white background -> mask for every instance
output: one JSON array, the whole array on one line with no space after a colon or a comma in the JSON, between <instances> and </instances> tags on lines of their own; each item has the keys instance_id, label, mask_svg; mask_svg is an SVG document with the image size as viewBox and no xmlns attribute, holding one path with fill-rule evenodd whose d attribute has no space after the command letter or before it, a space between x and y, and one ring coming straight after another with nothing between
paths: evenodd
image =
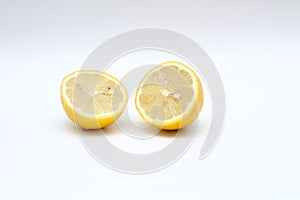
<instances>
[{"instance_id":1,"label":"white background","mask_svg":"<svg viewBox=\"0 0 300 200\"><path fill-rule=\"evenodd\" d=\"M0 62L1 70L0 87L1 95L0 184L0 199L174 199L204 199L208 200L233 199L284 199L295 200L300 198L299 186L300 182L300 127L299 62L300 42L300 1L255 1L179 1L91 1L20 1L0 0ZM81 144L73 125L66 117L60 103L59 86L63 76L79 68L89 53L101 43L116 34L141 27L151 27L171 29L184 34L200 44L214 61L222 78L225 87L227 100L227 115L223 135L213 152L204 160L198 161L200 139L197 140L183 158L167 169L153 174L143 175L131 175L118 173L99 164L87 153Z\"/></svg>"}]
</instances>

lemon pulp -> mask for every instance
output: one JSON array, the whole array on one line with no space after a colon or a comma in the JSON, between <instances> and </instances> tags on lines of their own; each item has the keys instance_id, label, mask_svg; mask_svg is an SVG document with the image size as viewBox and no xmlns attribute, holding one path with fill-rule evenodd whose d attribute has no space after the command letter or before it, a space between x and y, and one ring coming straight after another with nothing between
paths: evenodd
<instances>
[{"instance_id":1,"label":"lemon pulp","mask_svg":"<svg viewBox=\"0 0 300 200\"><path fill-rule=\"evenodd\" d=\"M128 97L126 89L118 79L106 73L93 70L79 70L81 71L76 71L66 76L63 80L61 86L61 97L62 103L68 117L74 122L84 129L95 129L102 128L111 124L121 115L126 105Z\"/></svg>"},{"instance_id":2,"label":"lemon pulp","mask_svg":"<svg viewBox=\"0 0 300 200\"><path fill-rule=\"evenodd\" d=\"M193 122L199 114L203 105L203 89L197 74L188 66L182 63L174 61L170 61L158 65L153 68L144 76L139 85L136 92L135 103L137 109L142 118L147 122L162 129L170 130L174 130L182 128Z\"/></svg>"}]
</instances>

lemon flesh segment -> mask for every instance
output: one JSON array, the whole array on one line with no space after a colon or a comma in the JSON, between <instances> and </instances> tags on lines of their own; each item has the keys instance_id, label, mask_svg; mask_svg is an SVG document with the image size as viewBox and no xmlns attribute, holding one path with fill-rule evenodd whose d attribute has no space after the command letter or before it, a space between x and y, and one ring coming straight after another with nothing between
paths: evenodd
<instances>
[{"instance_id":1,"label":"lemon flesh segment","mask_svg":"<svg viewBox=\"0 0 300 200\"><path fill-rule=\"evenodd\" d=\"M102 128L111 124L121 115L127 103L128 97L126 89L118 79L106 73L92 70L82 70L71 73L64 78L61 85L61 100L68 117L74 122L84 129L95 129Z\"/></svg>"},{"instance_id":2,"label":"lemon flesh segment","mask_svg":"<svg viewBox=\"0 0 300 200\"><path fill-rule=\"evenodd\" d=\"M173 61L166 62L152 68L142 79L136 92L135 102L138 112L145 121L160 128L170 130L174 130L182 128L188 125L194 121L200 113L203 103L203 90L199 79L195 72L189 67L181 63Z\"/></svg>"}]
</instances>

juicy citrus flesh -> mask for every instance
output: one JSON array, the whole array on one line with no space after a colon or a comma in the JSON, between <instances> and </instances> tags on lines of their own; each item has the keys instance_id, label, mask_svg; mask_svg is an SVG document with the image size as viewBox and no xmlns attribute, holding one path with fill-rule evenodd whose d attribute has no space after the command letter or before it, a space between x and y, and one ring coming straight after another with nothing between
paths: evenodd
<instances>
[{"instance_id":1,"label":"juicy citrus flesh","mask_svg":"<svg viewBox=\"0 0 300 200\"><path fill-rule=\"evenodd\" d=\"M82 128L87 129L95 129L102 128L111 124L121 115L127 103L128 97L126 89L118 79L106 73L93 70L79 70L81 71L76 71L66 76L63 80L61 86L61 97L62 103L68 117Z\"/></svg>"},{"instance_id":2,"label":"juicy citrus flesh","mask_svg":"<svg viewBox=\"0 0 300 200\"><path fill-rule=\"evenodd\" d=\"M182 63L174 61L170 61L158 65L148 71L141 81L137 89L135 100L136 107L139 113L144 120L149 123L162 129L171 130L176 130L185 127L194 121L201 111L203 104L203 90L199 78L193 69Z\"/></svg>"}]
</instances>

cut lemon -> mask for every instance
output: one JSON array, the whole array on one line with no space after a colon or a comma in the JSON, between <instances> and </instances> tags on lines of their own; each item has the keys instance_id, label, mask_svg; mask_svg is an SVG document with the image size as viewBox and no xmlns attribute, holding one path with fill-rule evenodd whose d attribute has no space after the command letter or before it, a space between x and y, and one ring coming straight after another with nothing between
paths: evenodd
<instances>
[{"instance_id":1,"label":"cut lemon","mask_svg":"<svg viewBox=\"0 0 300 200\"><path fill-rule=\"evenodd\" d=\"M95 129L102 128L111 124L121 115L124 110L127 103L128 97L126 89L118 79L106 73L93 70L79 70L81 71L76 71L66 76L62 81L60 90L61 94L61 99L63 107L68 117L82 128L87 129Z\"/></svg>"},{"instance_id":2,"label":"cut lemon","mask_svg":"<svg viewBox=\"0 0 300 200\"><path fill-rule=\"evenodd\" d=\"M148 123L162 129L170 130L174 130L182 128L193 122L199 114L203 105L203 91L200 80L194 70L182 63L174 61L170 61L158 65L148 71L141 81L137 89L135 99L135 104L138 111L142 118Z\"/></svg>"}]
</instances>

